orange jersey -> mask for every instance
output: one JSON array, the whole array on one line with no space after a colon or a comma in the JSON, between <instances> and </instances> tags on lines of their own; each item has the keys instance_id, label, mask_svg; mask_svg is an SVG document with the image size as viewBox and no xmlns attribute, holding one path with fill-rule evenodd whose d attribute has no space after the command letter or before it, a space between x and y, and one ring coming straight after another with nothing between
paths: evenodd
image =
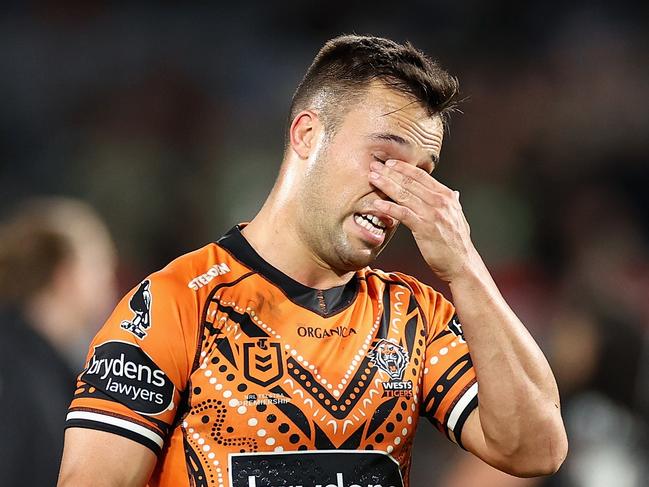
<instances>
[{"instance_id":1,"label":"orange jersey","mask_svg":"<svg viewBox=\"0 0 649 487\"><path fill-rule=\"evenodd\" d=\"M66 426L98 429L127 437L152 449L159 457L149 486L312 487L407 487L413 438L419 416L428 417L436 427L458 443L465 420L477 404L477 383L470 356L452 305L442 295L408 276L363 268L346 285L321 292L298 283L261 259L236 227L217 242L179 258L141 283L121 301L92 343L85 370L79 375L77 387L66 421Z\"/></svg>"}]
</instances>

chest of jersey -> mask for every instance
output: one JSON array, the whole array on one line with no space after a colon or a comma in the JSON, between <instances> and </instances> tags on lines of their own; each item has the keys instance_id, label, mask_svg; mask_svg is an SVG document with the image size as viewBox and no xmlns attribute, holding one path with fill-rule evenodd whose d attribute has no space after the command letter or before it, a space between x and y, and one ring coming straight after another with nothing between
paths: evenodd
<instances>
[{"instance_id":1,"label":"chest of jersey","mask_svg":"<svg viewBox=\"0 0 649 487\"><path fill-rule=\"evenodd\" d=\"M415 301L406 286L386 284L378 279L374 282L360 281L358 292L348 306L331 316L324 316L293 302L276 288L249 283L215 290L205 307L202 342L195 370L191 377L186 414L182 423L189 448L196 452L197 461L206 465L228 461L224 454L282 453L295 451L372 450L386 452L395 458L408 456L417 419L422 359L424 348L424 325Z\"/></svg>"}]
</instances>

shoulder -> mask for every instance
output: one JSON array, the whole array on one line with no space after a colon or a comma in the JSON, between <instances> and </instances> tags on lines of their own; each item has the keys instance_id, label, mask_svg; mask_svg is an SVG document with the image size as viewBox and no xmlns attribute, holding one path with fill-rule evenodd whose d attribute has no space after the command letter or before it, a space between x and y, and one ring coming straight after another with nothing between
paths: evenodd
<instances>
[{"instance_id":1,"label":"shoulder","mask_svg":"<svg viewBox=\"0 0 649 487\"><path fill-rule=\"evenodd\" d=\"M388 284L392 284L401 285L409 288L414 293L420 293L423 291L428 291L437 292L430 286L423 283L416 278L407 274L401 272L393 271L388 272L380 269L368 267L360 271L361 277L369 281L375 279Z\"/></svg>"},{"instance_id":2,"label":"shoulder","mask_svg":"<svg viewBox=\"0 0 649 487\"><path fill-rule=\"evenodd\" d=\"M380 269L366 268L361 271L361 277L364 277L368 283L368 289L383 283L383 285L400 286L409 290L412 295L424 309L435 309L440 305L447 306L449 302L440 291L412 276L401 272L387 272Z\"/></svg>"},{"instance_id":3,"label":"shoulder","mask_svg":"<svg viewBox=\"0 0 649 487\"><path fill-rule=\"evenodd\" d=\"M148 279L154 281L158 287L163 287L171 291L191 294L208 290L223 282L230 282L237 279L250 270L240 264L224 249L215 243L210 243L198 249L180 256L158 271L150 275Z\"/></svg>"}]
</instances>

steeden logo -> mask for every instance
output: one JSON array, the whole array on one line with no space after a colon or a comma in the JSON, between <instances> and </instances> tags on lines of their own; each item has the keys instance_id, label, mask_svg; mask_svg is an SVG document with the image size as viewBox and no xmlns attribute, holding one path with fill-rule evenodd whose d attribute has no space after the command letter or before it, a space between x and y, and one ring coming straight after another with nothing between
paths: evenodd
<instances>
[{"instance_id":1,"label":"steeden logo","mask_svg":"<svg viewBox=\"0 0 649 487\"><path fill-rule=\"evenodd\" d=\"M211 267L204 273L194 278L187 284L189 288L195 291L203 287L211 282L215 278L231 271L227 264L223 263L219 263L221 264L216 264Z\"/></svg>"}]
</instances>

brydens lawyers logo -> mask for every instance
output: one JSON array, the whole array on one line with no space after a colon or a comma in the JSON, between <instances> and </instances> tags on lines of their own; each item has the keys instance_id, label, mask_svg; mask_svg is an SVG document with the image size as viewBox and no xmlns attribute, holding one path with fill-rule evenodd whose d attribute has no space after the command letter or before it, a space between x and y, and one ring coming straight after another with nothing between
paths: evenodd
<instances>
[{"instance_id":1,"label":"brydens lawyers logo","mask_svg":"<svg viewBox=\"0 0 649 487\"><path fill-rule=\"evenodd\" d=\"M271 453L230 454L229 461L230 487L404 487L398 463L386 453L377 451L371 452L344 450L324 450L318 451Z\"/></svg>"},{"instance_id":2,"label":"brydens lawyers logo","mask_svg":"<svg viewBox=\"0 0 649 487\"><path fill-rule=\"evenodd\" d=\"M407 351L401 346L385 339L382 339L375 343L374 347L367 355L377 368L388 374L390 380L382 383L384 390L383 397L387 397L402 396L410 398L412 394L413 385L411 380L404 381L403 376L409 360Z\"/></svg>"},{"instance_id":3,"label":"brydens lawyers logo","mask_svg":"<svg viewBox=\"0 0 649 487\"><path fill-rule=\"evenodd\" d=\"M134 317L130 320L121 321L121 328L131 333L139 339L143 339L147 334L146 329L150 328L151 324L150 311L152 296L150 290L150 280L145 280L140 285L131 298L129 302L130 309L134 312Z\"/></svg>"},{"instance_id":4,"label":"brydens lawyers logo","mask_svg":"<svg viewBox=\"0 0 649 487\"><path fill-rule=\"evenodd\" d=\"M109 341L95 347L94 353L80 379L136 412L146 415L156 415L173 408L173 395L175 386L166 375L141 348L133 344L119 341Z\"/></svg>"}]
</instances>

